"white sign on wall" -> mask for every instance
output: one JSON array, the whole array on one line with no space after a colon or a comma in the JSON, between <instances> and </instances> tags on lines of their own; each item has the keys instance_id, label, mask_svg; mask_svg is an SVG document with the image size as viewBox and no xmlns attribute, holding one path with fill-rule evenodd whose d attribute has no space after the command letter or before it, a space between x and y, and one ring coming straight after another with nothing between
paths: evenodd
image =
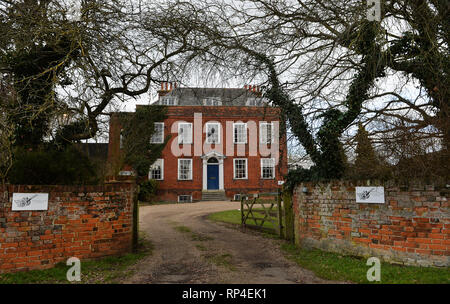
<instances>
[{"instance_id":1,"label":"white sign on wall","mask_svg":"<svg viewBox=\"0 0 450 304\"><path fill-rule=\"evenodd\" d=\"M377 203L384 204L385 202L384 191L384 187L356 187L356 202L359 203Z\"/></svg>"},{"instance_id":2,"label":"white sign on wall","mask_svg":"<svg viewBox=\"0 0 450 304\"><path fill-rule=\"evenodd\" d=\"M48 210L48 193L13 193L12 202L12 211L17 211L38 210Z\"/></svg>"}]
</instances>

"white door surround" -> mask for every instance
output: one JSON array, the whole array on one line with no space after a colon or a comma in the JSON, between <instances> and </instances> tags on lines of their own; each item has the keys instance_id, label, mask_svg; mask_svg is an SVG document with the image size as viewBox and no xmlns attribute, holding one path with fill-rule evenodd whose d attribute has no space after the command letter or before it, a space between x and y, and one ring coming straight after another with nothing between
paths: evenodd
<instances>
[{"instance_id":1,"label":"white door surround","mask_svg":"<svg viewBox=\"0 0 450 304\"><path fill-rule=\"evenodd\" d=\"M224 190L224 159L227 157L222 154L215 151L212 151L200 157L203 161L203 172L202 185L203 191L207 191L207 163L209 159L213 157L217 159L219 163L218 162L219 170L219 190Z\"/></svg>"}]
</instances>

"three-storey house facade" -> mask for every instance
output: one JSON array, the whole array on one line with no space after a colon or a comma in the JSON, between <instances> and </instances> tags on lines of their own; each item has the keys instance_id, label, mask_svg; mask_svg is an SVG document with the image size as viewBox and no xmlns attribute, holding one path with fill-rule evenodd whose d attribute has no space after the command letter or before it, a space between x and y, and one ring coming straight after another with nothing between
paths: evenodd
<instances>
[{"instance_id":1,"label":"three-storey house facade","mask_svg":"<svg viewBox=\"0 0 450 304\"><path fill-rule=\"evenodd\" d=\"M237 199L239 195L275 191L281 187L287 170L287 154L286 135L281 123L280 109L269 105L262 97L258 87L246 86L242 88L189 88L163 83L160 91L157 104L167 105L167 118L163 121L155 123L155 131L152 138L152 143L163 143L165 138L170 134L170 138L161 155L149 169L148 178L158 180L158 200L184 202L207 200ZM111 118L109 156L111 160L120 153L120 127L117 120Z\"/></svg>"}]
</instances>

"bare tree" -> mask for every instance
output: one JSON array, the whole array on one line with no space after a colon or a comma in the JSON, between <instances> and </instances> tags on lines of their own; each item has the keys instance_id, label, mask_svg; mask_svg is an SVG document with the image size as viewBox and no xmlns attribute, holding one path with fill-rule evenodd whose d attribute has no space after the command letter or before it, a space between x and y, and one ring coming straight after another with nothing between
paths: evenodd
<instances>
[{"instance_id":1,"label":"bare tree","mask_svg":"<svg viewBox=\"0 0 450 304\"><path fill-rule=\"evenodd\" d=\"M156 85L170 77L168 73L176 73L176 62L184 55L190 52L186 40L190 38L188 29L165 17L167 13L157 5L135 0L109 0L81 1L79 13L73 10L71 1L59 0L31 0L11 1L1 0L0 5L0 22L2 30L5 34L1 39L0 45L1 59L0 66L2 71L12 77L18 97L13 107L22 109L17 116L9 117L17 123L16 135L19 143L26 145L35 145L44 139L54 137L55 141L60 143L92 138L97 134L102 118L114 103L128 101L148 92L152 85ZM56 126L59 130L51 130L50 125ZM174 41L173 36L181 37Z\"/></svg>"},{"instance_id":2,"label":"bare tree","mask_svg":"<svg viewBox=\"0 0 450 304\"><path fill-rule=\"evenodd\" d=\"M389 117L396 117L408 123L408 128L414 131L435 130L433 135L442 139L443 149L448 149L450 130L448 115L449 59L449 7L447 1L383 1L380 21L367 19L368 8L365 1L282 0L278 1L252 0L226 2L211 0L205 2L177 3L193 14L202 15L201 22L191 22L200 42L197 46L203 50L201 62L222 71L248 78L252 77L267 86L266 96L283 109L288 119L292 132L319 168L319 175L323 177L339 177L342 166L341 152L342 138L351 126L361 120L369 130L380 132L395 131L395 125L387 130L376 129L377 124L372 124Z\"/></svg>"},{"instance_id":3,"label":"bare tree","mask_svg":"<svg viewBox=\"0 0 450 304\"><path fill-rule=\"evenodd\" d=\"M8 121L4 107L4 105L10 103L14 98L14 92L12 87L8 80L1 77L0 80L0 178L3 184L5 184L8 173L11 168L12 164L13 152L13 139L14 125L11 125Z\"/></svg>"}]
</instances>

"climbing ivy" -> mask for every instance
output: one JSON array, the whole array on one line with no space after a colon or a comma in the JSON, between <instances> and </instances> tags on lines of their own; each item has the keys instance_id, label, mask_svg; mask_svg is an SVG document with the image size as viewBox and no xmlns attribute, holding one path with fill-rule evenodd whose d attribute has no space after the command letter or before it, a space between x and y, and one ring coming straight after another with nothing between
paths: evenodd
<instances>
[{"instance_id":1,"label":"climbing ivy","mask_svg":"<svg viewBox=\"0 0 450 304\"><path fill-rule=\"evenodd\" d=\"M15 126L14 137L16 146L34 148L42 144L44 137L48 134L50 121L57 107L56 101L54 98L54 88L60 76L68 65L79 56L79 48L74 46L73 42L70 37L62 36L58 41L41 45L31 45L30 47L12 51L4 55L0 58L2 63L11 69L11 73L14 77L13 87L18 97L9 105L8 118L11 124Z\"/></svg>"},{"instance_id":2,"label":"climbing ivy","mask_svg":"<svg viewBox=\"0 0 450 304\"><path fill-rule=\"evenodd\" d=\"M166 106L154 105L149 106L141 106L137 107L135 113L121 113L120 121L122 126L123 146L123 162L133 168L139 177L147 176L149 171L149 167L153 164L160 155L170 137L166 137L163 144L152 144L151 139L154 133L154 122L162 122L167 116L167 110Z\"/></svg>"},{"instance_id":3,"label":"climbing ivy","mask_svg":"<svg viewBox=\"0 0 450 304\"><path fill-rule=\"evenodd\" d=\"M359 53L363 53L359 69L354 76L344 103L346 111L333 108L326 111L320 116L323 120L316 137L314 137L305 119L302 106L296 103L282 88L273 61L263 54L257 54L257 58L269 68L269 82L271 86L265 94L267 98L282 109L293 133L303 146L315 165L310 169L299 169L288 174L286 187L292 187L300 181L339 179L344 176L346 165L346 160L340 137L345 130L360 114L363 102L368 99L368 92L373 85L376 78L383 77L385 67L383 53L376 41L379 29L379 23L366 21L363 25L359 35L352 38L351 44Z\"/></svg>"}]
</instances>

